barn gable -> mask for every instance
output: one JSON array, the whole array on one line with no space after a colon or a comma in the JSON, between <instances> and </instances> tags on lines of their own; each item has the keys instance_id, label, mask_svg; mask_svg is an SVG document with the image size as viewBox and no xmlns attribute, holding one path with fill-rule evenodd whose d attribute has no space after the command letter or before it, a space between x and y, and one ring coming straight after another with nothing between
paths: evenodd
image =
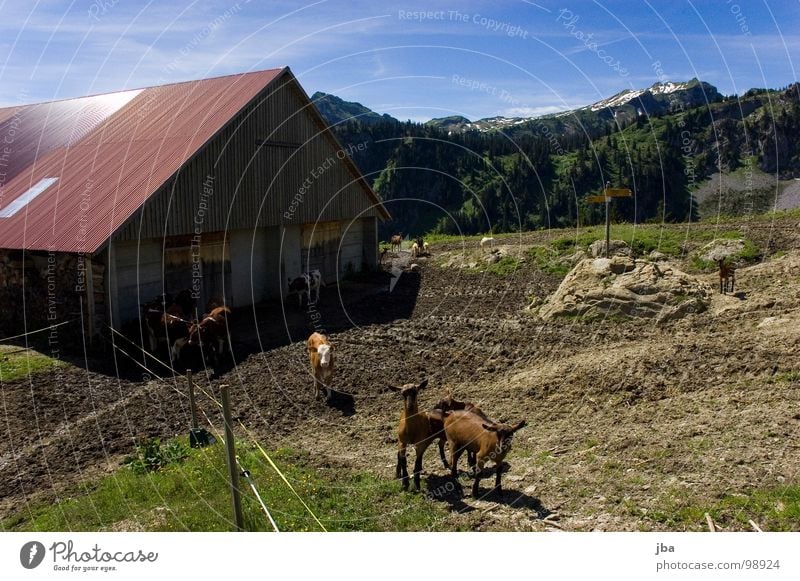
<instances>
[{"instance_id":1,"label":"barn gable","mask_svg":"<svg viewBox=\"0 0 800 581\"><path fill-rule=\"evenodd\" d=\"M132 240L204 232L226 231L267 226L336 221L360 217L388 218L388 213L337 141L291 72L287 69L268 85L146 203L114 237L118 240Z\"/></svg>"}]
</instances>

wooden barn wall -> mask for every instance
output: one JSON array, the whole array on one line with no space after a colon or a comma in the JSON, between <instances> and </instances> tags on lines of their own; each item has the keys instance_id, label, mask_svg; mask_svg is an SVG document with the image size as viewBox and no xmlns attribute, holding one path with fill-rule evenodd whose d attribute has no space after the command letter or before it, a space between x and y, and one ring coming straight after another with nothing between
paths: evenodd
<instances>
[{"instance_id":1,"label":"wooden barn wall","mask_svg":"<svg viewBox=\"0 0 800 581\"><path fill-rule=\"evenodd\" d=\"M378 215L372 202L341 158L345 153L335 149L330 138L323 134L311 115L304 111L299 85L287 74L266 88L258 98L234 118L175 178L152 197L138 214L114 236L118 241L227 230L252 229L258 226L289 225L350 219L360 213L365 217ZM264 138L272 142L299 144L297 148L257 145Z\"/></svg>"},{"instance_id":2,"label":"wooden barn wall","mask_svg":"<svg viewBox=\"0 0 800 581\"><path fill-rule=\"evenodd\" d=\"M162 281L162 246L158 240L144 240L140 243L136 241L118 242L112 245L109 255L110 263L108 286L110 291L109 299L112 317L112 325L118 327L124 322L137 318L140 313L140 304L149 302L165 291Z\"/></svg>"}]
</instances>

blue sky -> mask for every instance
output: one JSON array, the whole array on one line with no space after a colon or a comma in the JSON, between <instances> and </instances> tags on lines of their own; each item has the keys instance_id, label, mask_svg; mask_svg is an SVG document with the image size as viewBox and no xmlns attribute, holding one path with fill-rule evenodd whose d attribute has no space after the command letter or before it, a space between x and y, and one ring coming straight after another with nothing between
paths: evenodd
<instances>
[{"instance_id":1,"label":"blue sky","mask_svg":"<svg viewBox=\"0 0 800 581\"><path fill-rule=\"evenodd\" d=\"M563 0L474 2L333 0L312 2L202 1L141 2L123 0L0 2L0 106L77 96L288 65L310 94L320 89L403 119L423 120L449 115L462 115L474 119L496 115L531 116L586 105L625 89L646 87L659 80L679 81L697 77L714 85L724 94L741 93L752 87L782 87L798 80L792 56L800 53L800 3L796 1L695 0L581 1Z\"/></svg>"}]
</instances>

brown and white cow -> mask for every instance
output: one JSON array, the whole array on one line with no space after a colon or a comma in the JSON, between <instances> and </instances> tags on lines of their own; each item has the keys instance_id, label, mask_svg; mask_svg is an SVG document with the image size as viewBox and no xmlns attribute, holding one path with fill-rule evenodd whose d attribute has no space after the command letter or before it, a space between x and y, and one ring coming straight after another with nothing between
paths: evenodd
<instances>
[{"instance_id":1,"label":"brown and white cow","mask_svg":"<svg viewBox=\"0 0 800 581\"><path fill-rule=\"evenodd\" d=\"M231 313L230 309L224 305L213 309L202 317L200 321L192 324L186 338L175 342L171 352L173 361L179 360L182 349L186 346L199 347L204 357L210 355L215 367L219 364L221 356L228 352L228 318Z\"/></svg>"},{"instance_id":2,"label":"brown and white cow","mask_svg":"<svg viewBox=\"0 0 800 581\"><path fill-rule=\"evenodd\" d=\"M332 395L332 390L330 386L334 372L333 347L328 341L326 337L318 332L314 332L308 339L307 346L312 373L314 377L315 399L319 397L321 393L320 385L324 387L326 391L326 400L330 402Z\"/></svg>"},{"instance_id":3,"label":"brown and white cow","mask_svg":"<svg viewBox=\"0 0 800 581\"><path fill-rule=\"evenodd\" d=\"M188 322L184 317L184 311L180 306L174 303L170 304L165 311L163 307L164 303L156 299L149 303L142 305L142 313L149 342L150 352L155 354L161 341L172 345L176 340L187 337L189 330Z\"/></svg>"}]
</instances>

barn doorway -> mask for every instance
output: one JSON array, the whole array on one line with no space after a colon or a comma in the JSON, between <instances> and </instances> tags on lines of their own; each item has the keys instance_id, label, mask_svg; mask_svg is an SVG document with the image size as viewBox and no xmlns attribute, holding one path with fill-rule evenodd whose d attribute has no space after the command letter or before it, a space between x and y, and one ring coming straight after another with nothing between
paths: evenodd
<instances>
[{"instance_id":1,"label":"barn doorway","mask_svg":"<svg viewBox=\"0 0 800 581\"><path fill-rule=\"evenodd\" d=\"M165 240L164 259L164 290L174 296L182 290L190 290L200 314L208 311L209 306L226 304L232 308L232 292L230 251L223 232L203 234L200 238L184 236L169 237Z\"/></svg>"}]
</instances>

